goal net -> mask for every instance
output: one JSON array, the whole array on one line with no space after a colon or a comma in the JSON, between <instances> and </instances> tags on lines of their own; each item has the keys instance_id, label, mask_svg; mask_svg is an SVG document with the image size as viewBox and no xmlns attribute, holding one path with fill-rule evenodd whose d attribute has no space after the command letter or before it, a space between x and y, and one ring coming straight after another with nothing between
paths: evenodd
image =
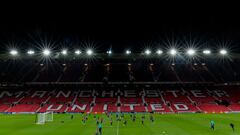
<instances>
[{"instance_id":1,"label":"goal net","mask_svg":"<svg viewBox=\"0 0 240 135\"><path fill-rule=\"evenodd\" d=\"M44 123L53 121L53 112L47 112L43 113L38 113L37 116L36 120L36 124L46 124Z\"/></svg>"}]
</instances>

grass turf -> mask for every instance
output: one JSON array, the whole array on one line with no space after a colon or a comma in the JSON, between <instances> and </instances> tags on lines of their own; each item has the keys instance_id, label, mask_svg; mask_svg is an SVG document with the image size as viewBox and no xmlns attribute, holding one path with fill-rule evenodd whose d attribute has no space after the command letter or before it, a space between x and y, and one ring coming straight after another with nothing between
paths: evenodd
<instances>
[{"instance_id":1,"label":"grass turf","mask_svg":"<svg viewBox=\"0 0 240 135\"><path fill-rule=\"evenodd\" d=\"M99 117L104 119L103 128L103 135L235 135L240 134L240 114L165 114L163 115L159 114L155 114L154 117L155 120L152 124L149 119L149 114L146 114L144 125L141 124L141 118L142 114L138 114L135 122L131 121L130 115L125 114L125 118L127 119L127 125L125 126L123 125L123 121L117 123L115 115L113 115L113 126L111 126L108 118L104 115L98 115ZM74 118L75 119L71 120L71 114L54 114L54 122L49 122L43 125L39 125L35 124L36 115L24 114L10 115L4 114L0 114L0 135L94 135L96 131L96 119L93 118L93 115L90 115L88 120L85 125L82 122L82 114L74 114ZM210 123L211 119L215 121L215 131L210 130ZM233 132L229 125L231 123L235 123L235 132Z\"/></svg>"}]
</instances>

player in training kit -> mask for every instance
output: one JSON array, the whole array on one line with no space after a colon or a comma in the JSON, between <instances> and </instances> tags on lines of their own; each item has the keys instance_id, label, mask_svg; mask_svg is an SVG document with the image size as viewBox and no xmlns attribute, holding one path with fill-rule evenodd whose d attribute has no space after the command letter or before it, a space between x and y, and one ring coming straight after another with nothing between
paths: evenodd
<instances>
[{"instance_id":1,"label":"player in training kit","mask_svg":"<svg viewBox=\"0 0 240 135\"><path fill-rule=\"evenodd\" d=\"M85 118L87 122L89 114L87 114Z\"/></svg>"},{"instance_id":2,"label":"player in training kit","mask_svg":"<svg viewBox=\"0 0 240 135\"><path fill-rule=\"evenodd\" d=\"M136 120L136 115L133 115L133 119L132 119L134 123Z\"/></svg>"},{"instance_id":3,"label":"player in training kit","mask_svg":"<svg viewBox=\"0 0 240 135\"><path fill-rule=\"evenodd\" d=\"M150 121L153 122L154 122L154 120L153 115L150 115Z\"/></svg>"},{"instance_id":4,"label":"player in training kit","mask_svg":"<svg viewBox=\"0 0 240 135\"><path fill-rule=\"evenodd\" d=\"M116 117L117 121L119 121L119 117L118 113L116 113Z\"/></svg>"},{"instance_id":5,"label":"player in training kit","mask_svg":"<svg viewBox=\"0 0 240 135\"><path fill-rule=\"evenodd\" d=\"M99 125L99 118L97 118L96 124Z\"/></svg>"},{"instance_id":6,"label":"player in training kit","mask_svg":"<svg viewBox=\"0 0 240 135\"><path fill-rule=\"evenodd\" d=\"M99 123L98 127L99 135L102 135L102 123Z\"/></svg>"},{"instance_id":7,"label":"player in training kit","mask_svg":"<svg viewBox=\"0 0 240 135\"><path fill-rule=\"evenodd\" d=\"M142 116L142 121L141 119L142 125L144 125L144 122L145 116Z\"/></svg>"},{"instance_id":8,"label":"player in training kit","mask_svg":"<svg viewBox=\"0 0 240 135\"><path fill-rule=\"evenodd\" d=\"M232 123L230 123L230 126L234 132L235 128L234 130L234 124Z\"/></svg>"},{"instance_id":9,"label":"player in training kit","mask_svg":"<svg viewBox=\"0 0 240 135\"><path fill-rule=\"evenodd\" d=\"M86 122L86 117L84 115L82 119L83 124L87 123Z\"/></svg>"},{"instance_id":10,"label":"player in training kit","mask_svg":"<svg viewBox=\"0 0 240 135\"><path fill-rule=\"evenodd\" d=\"M112 118L110 118L110 124L112 127L113 122Z\"/></svg>"},{"instance_id":11,"label":"player in training kit","mask_svg":"<svg viewBox=\"0 0 240 135\"><path fill-rule=\"evenodd\" d=\"M101 118L101 123L103 123L103 118Z\"/></svg>"},{"instance_id":12,"label":"player in training kit","mask_svg":"<svg viewBox=\"0 0 240 135\"><path fill-rule=\"evenodd\" d=\"M124 116L124 113L122 111L121 113L121 117L123 120Z\"/></svg>"},{"instance_id":13,"label":"player in training kit","mask_svg":"<svg viewBox=\"0 0 240 135\"><path fill-rule=\"evenodd\" d=\"M124 123L124 125L127 125L127 120L125 118Z\"/></svg>"},{"instance_id":14,"label":"player in training kit","mask_svg":"<svg viewBox=\"0 0 240 135\"><path fill-rule=\"evenodd\" d=\"M210 123L210 127L213 131L215 128L215 122L212 120Z\"/></svg>"}]
</instances>

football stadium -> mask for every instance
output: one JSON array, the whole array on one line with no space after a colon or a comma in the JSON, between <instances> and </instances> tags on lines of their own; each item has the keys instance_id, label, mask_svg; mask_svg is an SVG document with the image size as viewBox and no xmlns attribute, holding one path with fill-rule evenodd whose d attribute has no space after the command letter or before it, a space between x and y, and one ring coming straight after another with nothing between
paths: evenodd
<instances>
[{"instance_id":1,"label":"football stadium","mask_svg":"<svg viewBox=\"0 0 240 135\"><path fill-rule=\"evenodd\" d=\"M100 13L100 10L91 14L84 14L93 10L93 6L82 12L67 13L67 8L62 8L64 14L57 11L53 14L47 11L45 6L40 9L41 14L46 11L46 15L33 14L26 18L19 12L23 9L20 5L21 9L5 19L1 16L0 29L0 135L240 135L240 33L239 22L233 19L228 15L207 14L203 16L199 16L191 12L189 16L175 13L170 16L169 9L156 16L146 13L146 18L141 14L138 21L136 14L127 13L131 18L114 14L104 18L105 13ZM85 6L79 5L78 9ZM201 12L206 9L201 7ZM13 8L8 8L8 13ZM32 8L26 12L32 12ZM108 9L108 13L113 11Z\"/></svg>"},{"instance_id":2,"label":"football stadium","mask_svg":"<svg viewBox=\"0 0 240 135\"><path fill-rule=\"evenodd\" d=\"M11 49L6 53L2 55L1 66L1 89L0 96L1 128L0 133L5 135L12 134L22 134L26 135L35 134L83 134L128 135L126 134L136 135L140 134L144 135L201 134L214 134L223 135L240 133L236 128L240 125L239 115L240 109L239 101L240 97L238 80L240 79L239 64L238 55L225 48L220 48L217 50L188 48L184 51L177 48L161 49L152 50L148 49L138 52L127 50L122 53L113 54L113 50L108 50L104 53L97 53L95 49L89 48L82 50L65 49L59 50L53 50L45 47L41 50L34 50L20 51L16 48ZM212 128L211 122L215 123Z\"/></svg>"}]
</instances>

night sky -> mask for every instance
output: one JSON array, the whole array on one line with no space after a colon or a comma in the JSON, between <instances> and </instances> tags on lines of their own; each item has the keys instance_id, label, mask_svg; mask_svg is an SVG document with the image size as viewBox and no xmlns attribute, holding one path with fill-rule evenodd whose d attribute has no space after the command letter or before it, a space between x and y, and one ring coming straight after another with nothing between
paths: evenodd
<instances>
[{"instance_id":1,"label":"night sky","mask_svg":"<svg viewBox=\"0 0 240 135\"><path fill-rule=\"evenodd\" d=\"M16 6L10 8L2 9L0 25L0 32L1 50L5 50L6 43L13 42L18 44L17 47L29 47L28 43L33 41L30 37L46 37L49 39L56 41L56 46L62 47L62 45L69 47L75 46L83 42L90 44L91 42L100 51L105 50L110 47L120 52L126 48L137 49L141 49L147 46L148 47L162 46L167 39L174 40L178 40L182 42L179 46L184 46L183 40L195 40L201 44L205 44L206 41L209 46L216 46L220 43L228 43L234 48L238 48L238 44L240 37L240 24L238 12L230 8L220 7L217 8L200 6L184 7L169 6L159 5L158 8L154 7L150 7L146 8L142 7L128 7L127 9L121 6L116 9L115 7L108 7L94 6L88 5L86 8L84 5L60 7L45 6L45 8L40 5L37 6L29 6L15 8Z\"/></svg>"}]
</instances>

